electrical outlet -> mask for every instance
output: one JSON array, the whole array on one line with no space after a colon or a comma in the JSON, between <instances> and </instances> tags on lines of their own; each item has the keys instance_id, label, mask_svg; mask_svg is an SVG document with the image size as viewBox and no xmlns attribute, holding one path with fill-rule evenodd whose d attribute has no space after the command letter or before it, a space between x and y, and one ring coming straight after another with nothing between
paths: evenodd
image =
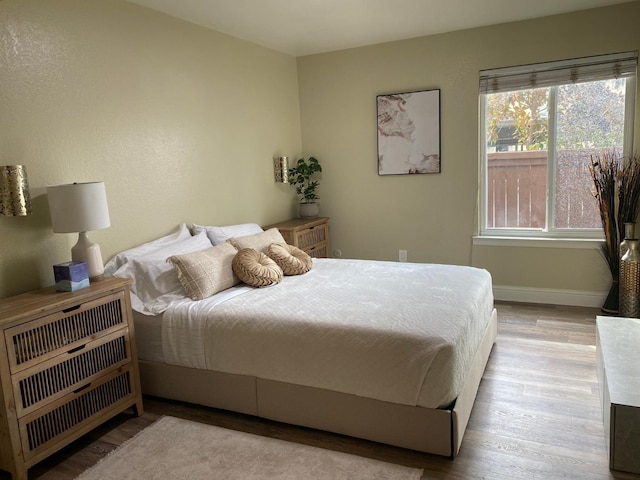
<instances>
[{"instance_id":1,"label":"electrical outlet","mask_svg":"<svg viewBox=\"0 0 640 480\"><path fill-rule=\"evenodd\" d=\"M407 262L407 250L401 250L403 249L399 250L399 262Z\"/></svg>"}]
</instances>

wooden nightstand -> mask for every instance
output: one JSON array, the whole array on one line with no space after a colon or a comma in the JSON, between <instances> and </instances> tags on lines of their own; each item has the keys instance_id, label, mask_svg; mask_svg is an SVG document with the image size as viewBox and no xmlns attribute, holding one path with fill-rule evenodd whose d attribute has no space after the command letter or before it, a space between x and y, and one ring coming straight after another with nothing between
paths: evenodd
<instances>
[{"instance_id":1,"label":"wooden nightstand","mask_svg":"<svg viewBox=\"0 0 640 480\"><path fill-rule=\"evenodd\" d=\"M143 410L129 292L129 280L111 278L93 283L88 287L72 292L59 292L52 287L0 300L0 396L0 467L12 474L13 480L27 480L27 469L110 418L132 406L140 416Z\"/></svg>"},{"instance_id":2,"label":"wooden nightstand","mask_svg":"<svg viewBox=\"0 0 640 480\"><path fill-rule=\"evenodd\" d=\"M287 243L301 249L307 253L312 257L321 258L325 258L329 257L329 217L316 217L314 218L297 218L264 227L265 230L269 228L278 228Z\"/></svg>"}]
</instances>

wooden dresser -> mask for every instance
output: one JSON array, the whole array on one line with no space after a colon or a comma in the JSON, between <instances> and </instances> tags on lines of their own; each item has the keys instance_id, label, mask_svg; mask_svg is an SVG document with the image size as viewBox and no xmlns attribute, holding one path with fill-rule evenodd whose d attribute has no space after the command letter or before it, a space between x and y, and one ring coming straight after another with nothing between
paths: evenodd
<instances>
[{"instance_id":1,"label":"wooden dresser","mask_svg":"<svg viewBox=\"0 0 640 480\"><path fill-rule=\"evenodd\" d=\"M265 230L271 228L278 228L287 243L297 247L304 251L312 257L321 258L325 258L329 257L329 217L316 217L314 218L297 218L274 224L264 227Z\"/></svg>"},{"instance_id":2,"label":"wooden dresser","mask_svg":"<svg viewBox=\"0 0 640 480\"><path fill-rule=\"evenodd\" d=\"M143 410L129 292L129 280L111 278L93 283L88 287L72 292L60 292L51 287L0 300L0 383L0 468L11 473L14 480L26 480L28 468L122 411L133 406L139 416Z\"/></svg>"}]
</instances>

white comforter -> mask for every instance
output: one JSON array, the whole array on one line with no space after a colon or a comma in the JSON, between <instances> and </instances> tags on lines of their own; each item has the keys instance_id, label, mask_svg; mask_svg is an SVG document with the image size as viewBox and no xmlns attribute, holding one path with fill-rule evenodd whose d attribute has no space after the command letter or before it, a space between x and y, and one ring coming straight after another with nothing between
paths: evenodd
<instances>
[{"instance_id":1,"label":"white comforter","mask_svg":"<svg viewBox=\"0 0 640 480\"><path fill-rule=\"evenodd\" d=\"M456 398L465 380L468 367L485 330L493 308L491 277L487 271L469 267L371 261L316 259L312 270L304 275L284 278L282 284L262 289L240 287L198 302L186 299L172 303L163 315L163 352L166 363L197 368L208 369L321 388L400 404L429 407L445 406Z\"/></svg>"}]
</instances>

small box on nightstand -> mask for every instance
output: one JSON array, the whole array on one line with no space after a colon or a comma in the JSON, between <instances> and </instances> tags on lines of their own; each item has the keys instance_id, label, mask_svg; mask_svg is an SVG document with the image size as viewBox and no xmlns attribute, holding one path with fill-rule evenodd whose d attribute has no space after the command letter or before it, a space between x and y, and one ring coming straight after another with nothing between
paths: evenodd
<instances>
[{"instance_id":1,"label":"small box on nightstand","mask_svg":"<svg viewBox=\"0 0 640 480\"><path fill-rule=\"evenodd\" d=\"M90 286L87 266L85 262L76 262L72 261L61 264L53 265L56 289L60 291L73 291Z\"/></svg>"}]
</instances>

